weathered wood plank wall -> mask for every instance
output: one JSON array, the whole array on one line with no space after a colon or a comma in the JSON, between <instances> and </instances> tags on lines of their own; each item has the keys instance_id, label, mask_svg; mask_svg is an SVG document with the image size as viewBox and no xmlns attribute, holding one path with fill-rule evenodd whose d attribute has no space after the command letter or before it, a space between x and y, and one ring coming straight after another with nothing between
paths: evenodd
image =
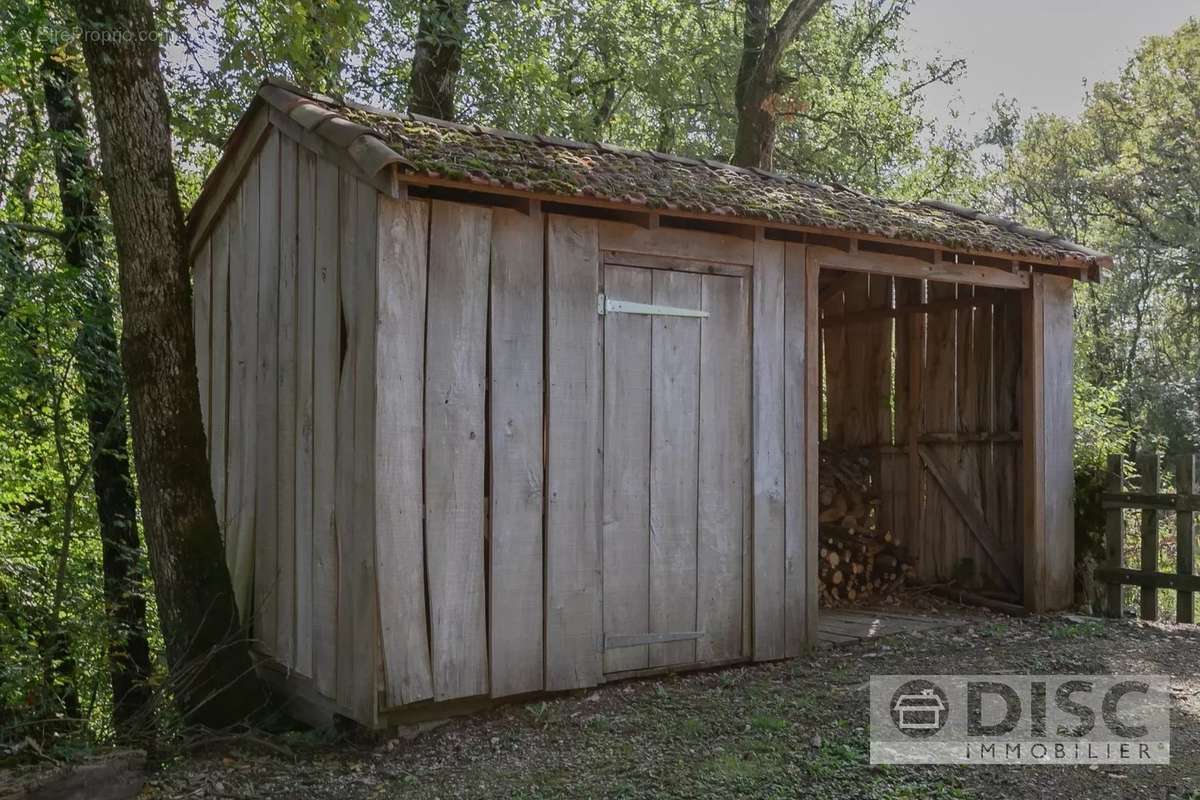
<instances>
[{"instance_id":1,"label":"weathered wood plank wall","mask_svg":"<svg viewBox=\"0 0 1200 800\"><path fill-rule=\"evenodd\" d=\"M815 303L817 266L808 262L805 246L768 240L761 236L755 241L752 297L753 331L752 394L753 422L753 659L766 660L794 655L815 641L816 611L816 560L812 553L817 533L809 524L807 509L815 494L815 429L806 425L810 401L816 401L815 371L808 366L815 353L815 326L807 311ZM829 403L836 406L846 401L847 384L829 394Z\"/></svg>"},{"instance_id":2,"label":"weathered wood plank wall","mask_svg":"<svg viewBox=\"0 0 1200 800\"><path fill-rule=\"evenodd\" d=\"M509 209L493 209L491 250L490 421L488 434L491 452L490 479L489 637L490 645L490 691L494 698L538 690L543 687L543 570L542 525L544 506L543 393L544 313L544 220L540 213L523 214Z\"/></svg>"},{"instance_id":3,"label":"weathered wood plank wall","mask_svg":"<svg viewBox=\"0 0 1200 800\"><path fill-rule=\"evenodd\" d=\"M650 231L616 223L383 195L375 188L273 129L196 254L196 330L215 494L242 612L252 621L257 650L308 692L369 726L386 710L422 701L592 686L611 674L670 664L784 657L808 646L815 631L815 574L805 508L816 488L808 404L816 398L816 281L804 246L676 230ZM627 316L602 321L595 305L604 280L626 299L704 310L709 319ZM659 641L604 651L604 631L654 638ZM605 464L622 490L604 500Z\"/></svg>"},{"instance_id":4,"label":"weathered wood plank wall","mask_svg":"<svg viewBox=\"0 0 1200 800\"><path fill-rule=\"evenodd\" d=\"M546 598L545 621L545 678L547 690L574 688L598 683L601 677L602 629L600 544L601 481L602 333L596 307L599 285L599 251L596 221L548 214L546 235L547 327L547 476L545 554Z\"/></svg>"},{"instance_id":5,"label":"weathered wood plank wall","mask_svg":"<svg viewBox=\"0 0 1200 800\"><path fill-rule=\"evenodd\" d=\"M478 695L487 692L487 649L484 568L486 334L491 233L491 209L433 201L429 240L428 301L425 384L425 455L426 551L434 696L438 700Z\"/></svg>"},{"instance_id":6,"label":"weathered wood plank wall","mask_svg":"<svg viewBox=\"0 0 1200 800\"><path fill-rule=\"evenodd\" d=\"M1019 517L1021 350L1019 293L1007 290L875 275L831 273L824 281L829 290L821 300L821 315L827 322L847 313L910 307L934 301L945 305L933 313L893 313L894 320L869 316L862 322L823 327L826 442L831 446L875 450L879 491L878 525L915 551L920 579L937 582L955 577L1012 591L1021 545ZM949 492L932 476L918 454L921 446L940 469L939 474L953 485ZM842 363L830 363L841 352Z\"/></svg>"},{"instance_id":7,"label":"weathered wood plank wall","mask_svg":"<svg viewBox=\"0 0 1200 800\"><path fill-rule=\"evenodd\" d=\"M699 386L700 321L694 318L658 316L652 318L651 391L654 398L651 411L650 527L652 532L650 552L650 631L696 632L697 548L697 486ZM701 308L701 275L656 269L652 277L652 302L657 305L686 308ZM695 640L650 645L650 667L695 661Z\"/></svg>"},{"instance_id":8,"label":"weathered wood plank wall","mask_svg":"<svg viewBox=\"0 0 1200 800\"><path fill-rule=\"evenodd\" d=\"M703 276L701 308L712 314L704 323L700 346L698 473L697 608L696 630L707 633L697 644L696 658L700 661L726 660L744 655L744 596L748 524L745 499L750 497L749 463L732 455L748 452L750 435L750 366L743 354L749 352L750 325L747 278Z\"/></svg>"},{"instance_id":9,"label":"weathered wood plank wall","mask_svg":"<svg viewBox=\"0 0 1200 800\"><path fill-rule=\"evenodd\" d=\"M376 472L376 551L379 562L378 585L386 694L385 705L396 706L431 698L433 693L428 641L425 574L423 445L424 441L424 384L429 204L423 201L398 201L381 197L379 213L379 252L378 297Z\"/></svg>"},{"instance_id":10,"label":"weathered wood plank wall","mask_svg":"<svg viewBox=\"0 0 1200 800\"><path fill-rule=\"evenodd\" d=\"M652 393L651 388L651 316L605 316L604 332L607 355L604 373L604 476L603 571L608 601L603 604L603 630L622 633L651 630L649 618L650 601L649 544L651 538L649 493L651 449L645 444L650 441ZM650 271L619 266L605 267L605 293L634 302L652 303L652 277ZM649 662L648 645L605 650L603 668L606 673L648 668Z\"/></svg>"},{"instance_id":11,"label":"weathered wood plank wall","mask_svg":"<svg viewBox=\"0 0 1200 800\"><path fill-rule=\"evenodd\" d=\"M785 390L785 243L760 238L755 241L755 260L752 279L753 360L752 364L753 442L753 640L755 661L782 658L786 653L786 603L781 601L786 595Z\"/></svg>"},{"instance_id":12,"label":"weathered wood plank wall","mask_svg":"<svg viewBox=\"0 0 1200 800\"><path fill-rule=\"evenodd\" d=\"M1072 307L1073 282L1068 278L1050 275L1035 275L1030 291L1022 297L1023 337L1028 344L1029 356L1023 363L1022 431L1024 438L1025 475L1031 480L1025 487L1024 508L1025 561L1024 566L1024 596L1026 605L1035 610L1067 607L1072 599L1074 546L1072 500L1073 493L1072 448L1073 431L1071 378L1073 366Z\"/></svg>"},{"instance_id":13,"label":"weathered wood plank wall","mask_svg":"<svg viewBox=\"0 0 1200 800\"><path fill-rule=\"evenodd\" d=\"M314 685L317 692L339 701L347 713L369 722L375 713L375 672L356 668L374 660L378 629L375 593L373 432L374 420L376 190L333 167L277 133L271 133L249 163L239 188L217 213L209 238L196 253L207 260L198 272L208 309L195 323L206 344L198 353L214 496L239 609L252 623L257 650ZM368 303L366 314L357 314L356 298Z\"/></svg>"}]
</instances>

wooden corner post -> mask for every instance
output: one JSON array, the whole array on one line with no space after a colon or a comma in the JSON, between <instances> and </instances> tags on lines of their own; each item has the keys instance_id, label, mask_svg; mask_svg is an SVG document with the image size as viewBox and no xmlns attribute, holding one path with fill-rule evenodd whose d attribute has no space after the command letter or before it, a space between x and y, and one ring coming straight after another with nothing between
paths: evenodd
<instances>
[{"instance_id":1,"label":"wooden corner post","mask_svg":"<svg viewBox=\"0 0 1200 800\"><path fill-rule=\"evenodd\" d=\"M1072 447L1073 433L1072 376L1073 372L1072 279L1035 272L1029 289L1022 294L1023 345L1022 390L1024 561L1024 604L1029 611L1036 612L1068 608L1074 599L1074 516Z\"/></svg>"}]
</instances>

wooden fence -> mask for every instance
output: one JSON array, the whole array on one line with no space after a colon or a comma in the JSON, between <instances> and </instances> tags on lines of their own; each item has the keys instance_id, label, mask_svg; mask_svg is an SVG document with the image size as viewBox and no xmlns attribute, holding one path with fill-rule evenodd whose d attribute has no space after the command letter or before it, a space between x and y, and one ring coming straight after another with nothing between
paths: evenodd
<instances>
[{"instance_id":1,"label":"wooden fence","mask_svg":"<svg viewBox=\"0 0 1200 800\"><path fill-rule=\"evenodd\" d=\"M1106 613L1113 618L1122 616L1122 586L1129 585L1140 586L1140 618L1151 620L1158 619L1158 589L1168 589L1177 591L1177 622L1194 623L1194 592L1200 592L1200 578L1194 574L1194 513L1200 510L1200 495L1197 484L1197 454L1187 454L1173 458L1175 474L1175 493L1162 493L1162 455L1148 454L1138 457L1136 491L1127 491L1124 458L1119 455L1110 456L1108 463L1108 482L1102 500L1106 513L1106 562L1097 572L1097 578L1107 584ZM1175 513L1177 537L1176 568L1174 572L1159 571L1160 542L1159 537L1160 517L1163 511ZM1140 510L1141 569L1129 569L1124 563L1125 509Z\"/></svg>"}]
</instances>

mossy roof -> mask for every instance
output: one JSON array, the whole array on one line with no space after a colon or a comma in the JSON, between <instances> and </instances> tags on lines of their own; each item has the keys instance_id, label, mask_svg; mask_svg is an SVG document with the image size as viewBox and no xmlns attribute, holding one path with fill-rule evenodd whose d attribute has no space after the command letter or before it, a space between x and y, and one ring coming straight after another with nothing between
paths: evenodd
<instances>
[{"instance_id":1,"label":"mossy roof","mask_svg":"<svg viewBox=\"0 0 1200 800\"><path fill-rule=\"evenodd\" d=\"M261 88L259 96L303 125L344 148L369 172L393 162L406 174L461 183L474 188L491 187L568 198L592 198L649 210L675 211L810 228L940 246L949 249L1061 263L1109 266L1111 258L1050 233L1034 230L1005 219L940 201L905 202L873 197L844 186L819 183L792 176L675 155L537 135L518 134L475 125L463 125L410 114L391 112L306 92L275 80Z\"/></svg>"}]
</instances>

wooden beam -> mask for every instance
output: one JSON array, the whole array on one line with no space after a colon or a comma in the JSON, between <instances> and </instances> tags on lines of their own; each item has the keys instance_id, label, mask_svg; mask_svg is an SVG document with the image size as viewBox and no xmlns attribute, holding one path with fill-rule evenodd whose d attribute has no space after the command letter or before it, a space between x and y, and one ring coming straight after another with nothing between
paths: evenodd
<instances>
[{"instance_id":1,"label":"wooden beam","mask_svg":"<svg viewBox=\"0 0 1200 800\"><path fill-rule=\"evenodd\" d=\"M944 282L960 283L1016 289L1029 288L1030 276L1026 273L1016 273L991 267L957 264L940 260L936 257L941 251L935 251L935 262L929 262L915 257L867 251L846 252L832 248L814 246L812 250L821 267L853 271L879 273Z\"/></svg>"},{"instance_id":2,"label":"wooden beam","mask_svg":"<svg viewBox=\"0 0 1200 800\"><path fill-rule=\"evenodd\" d=\"M901 245L930 252L944 252L973 258L1000 258L1012 261L1012 255L983 250L970 250L946 248L931 242L892 238L882 235L805 225L744 219L745 227L757 225L770 232L772 240L786 238L795 242L802 239L778 235L787 232L807 235L844 237L857 240ZM566 213L566 207L597 208L630 211L630 204L596 197L571 197L540 192L530 192L502 186L489 186L488 193L497 195L531 197L559 205L555 213ZM1082 273L1092 267L1092 263L1082 254L1060 258L1043 258L1025 254L1019 258L1021 264L1071 268ZM659 212L661 222L675 220L697 220L727 226L732 223L729 215L674 210L669 213ZM413 185L479 189L478 186L440 177L406 173L404 180ZM744 218L733 218L740 223Z\"/></svg>"},{"instance_id":3,"label":"wooden beam","mask_svg":"<svg viewBox=\"0 0 1200 800\"><path fill-rule=\"evenodd\" d=\"M1102 507L1106 509L1134 509L1164 511L1189 512L1200 511L1200 494L1160 494L1144 492L1122 492L1106 491L1101 495Z\"/></svg>"},{"instance_id":4,"label":"wooden beam","mask_svg":"<svg viewBox=\"0 0 1200 800\"><path fill-rule=\"evenodd\" d=\"M750 266L730 264L723 262L612 250L603 250L601 254L605 264L661 269L734 277L747 277L750 271Z\"/></svg>"},{"instance_id":5,"label":"wooden beam","mask_svg":"<svg viewBox=\"0 0 1200 800\"><path fill-rule=\"evenodd\" d=\"M835 327L874 322L887 319L903 317L914 314L927 314L954 311L959 309L994 305L996 300L995 296L973 296L969 297L935 301L927 303L906 305L894 308L881 308L864 310L827 318L822 321L822 327Z\"/></svg>"},{"instance_id":6,"label":"wooden beam","mask_svg":"<svg viewBox=\"0 0 1200 800\"><path fill-rule=\"evenodd\" d=\"M1106 583L1121 585L1136 585L1145 590L1153 591L1159 589L1166 589L1191 592L1200 592L1200 576L1192 575L1181 575L1174 573L1150 572L1125 568L1105 568L1096 569L1097 578Z\"/></svg>"},{"instance_id":7,"label":"wooden beam","mask_svg":"<svg viewBox=\"0 0 1200 800\"><path fill-rule=\"evenodd\" d=\"M706 634L703 630L694 632L660 633L632 634L610 634L605 636L605 650L633 647L654 644L661 644L673 642L699 640Z\"/></svg>"},{"instance_id":8,"label":"wooden beam","mask_svg":"<svg viewBox=\"0 0 1200 800\"><path fill-rule=\"evenodd\" d=\"M1021 441L1022 435L1020 431L1002 431L1000 432L937 432L923 433L919 438L920 443L945 444L972 444L1016 443Z\"/></svg>"},{"instance_id":9,"label":"wooden beam","mask_svg":"<svg viewBox=\"0 0 1200 800\"><path fill-rule=\"evenodd\" d=\"M1010 587L1017 591L1019 585L1014 571L1009 561L1003 557L1003 551L998 538L983 512L979 507L951 477L948 469L927 446L919 446L920 458L989 557L995 564Z\"/></svg>"},{"instance_id":10,"label":"wooden beam","mask_svg":"<svg viewBox=\"0 0 1200 800\"><path fill-rule=\"evenodd\" d=\"M839 292L844 290L854 274L850 272L845 272L840 275L830 282L830 285L820 291L819 299L822 304L830 298Z\"/></svg>"},{"instance_id":11,"label":"wooden beam","mask_svg":"<svg viewBox=\"0 0 1200 800\"><path fill-rule=\"evenodd\" d=\"M749 266L754 264L754 242L726 234L668 227L650 228L634 224L604 220L596 221L599 249L605 251L620 251L624 253L744 265Z\"/></svg>"},{"instance_id":12,"label":"wooden beam","mask_svg":"<svg viewBox=\"0 0 1200 800\"><path fill-rule=\"evenodd\" d=\"M785 242L760 239L754 245L755 266L752 275L752 383L752 452L753 472L752 553L753 585L753 659L757 662L786 657L786 532L785 447L786 440L785 383Z\"/></svg>"}]
</instances>

